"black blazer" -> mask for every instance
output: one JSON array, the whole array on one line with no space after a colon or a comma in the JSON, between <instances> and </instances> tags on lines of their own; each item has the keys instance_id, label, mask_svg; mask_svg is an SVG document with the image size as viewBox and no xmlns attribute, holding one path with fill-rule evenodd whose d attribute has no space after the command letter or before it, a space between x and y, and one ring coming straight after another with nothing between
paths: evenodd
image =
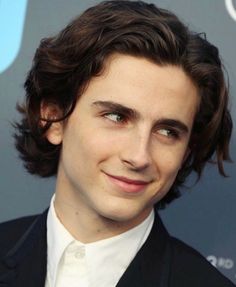
<instances>
[{"instance_id":1,"label":"black blazer","mask_svg":"<svg viewBox=\"0 0 236 287\"><path fill-rule=\"evenodd\" d=\"M221 274L196 251L182 242L170 236L166 230L158 214L156 214L154 224L150 234L147 240L127 269L118 283L116 287L201 287L205 286L210 287L231 287L236 286ZM45 283L47 259L46 224L47 210L41 215L22 218L0 224L0 287L44 287Z\"/></svg>"}]
</instances>

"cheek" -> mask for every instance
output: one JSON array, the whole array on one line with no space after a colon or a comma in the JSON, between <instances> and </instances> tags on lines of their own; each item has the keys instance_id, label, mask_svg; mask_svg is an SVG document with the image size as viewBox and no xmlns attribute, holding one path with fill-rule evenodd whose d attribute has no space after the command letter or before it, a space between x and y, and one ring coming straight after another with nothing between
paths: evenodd
<instances>
[{"instance_id":1,"label":"cheek","mask_svg":"<svg viewBox=\"0 0 236 287\"><path fill-rule=\"evenodd\" d=\"M105 131L100 129L94 129L90 130L82 131L80 135L77 140L78 140L78 145L85 151L90 154L93 154L96 158L96 159L100 158L100 160L107 158L107 157L115 155L121 146L123 146L122 141L122 137L117 135L109 131Z\"/></svg>"},{"instance_id":2,"label":"cheek","mask_svg":"<svg viewBox=\"0 0 236 287\"><path fill-rule=\"evenodd\" d=\"M182 153L181 156L176 156L175 154L168 152L170 153L166 153L166 155L162 154L159 158L157 165L157 179L156 186L154 186L155 192L152 200L153 204L154 204L162 199L169 191L175 180L179 170L181 168L183 155Z\"/></svg>"},{"instance_id":3,"label":"cheek","mask_svg":"<svg viewBox=\"0 0 236 287\"><path fill-rule=\"evenodd\" d=\"M80 162L82 161L87 167L91 167L104 160L111 155L114 151L114 143L109 135L104 135L102 132L95 129L89 129L85 126L77 126L76 129L73 125L73 129L68 129L64 136L63 144L64 146L64 152L65 156L69 157L71 161L77 161L77 166L81 166Z\"/></svg>"},{"instance_id":4,"label":"cheek","mask_svg":"<svg viewBox=\"0 0 236 287\"><path fill-rule=\"evenodd\" d=\"M183 163L186 151L186 148L180 148L174 147L176 148L171 147L167 147L160 152L156 153L155 160L157 167L161 176L167 177L171 179L175 178L177 174Z\"/></svg>"}]
</instances>

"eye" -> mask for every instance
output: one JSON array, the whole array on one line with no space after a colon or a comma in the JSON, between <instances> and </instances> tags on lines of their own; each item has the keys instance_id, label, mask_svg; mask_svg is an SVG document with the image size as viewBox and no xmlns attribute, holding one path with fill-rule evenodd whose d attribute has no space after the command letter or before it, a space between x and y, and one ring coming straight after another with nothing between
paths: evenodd
<instances>
[{"instance_id":1,"label":"eye","mask_svg":"<svg viewBox=\"0 0 236 287\"><path fill-rule=\"evenodd\" d=\"M114 122L118 123L122 123L126 121L126 120L125 116L118 112L109 112L111 113L107 113L103 116L106 118Z\"/></svg>"},{"instance_id":2,"label":"eye","mask_svg":"<svg viewBox=\"0 0 236 287\"><path fill-rule=\"evenodd\" d=\"M175 130L167 128L162 128L157 131L157 133L169 138L177 138L179 137L179 133Z\"/></svg>"}]
</instances>

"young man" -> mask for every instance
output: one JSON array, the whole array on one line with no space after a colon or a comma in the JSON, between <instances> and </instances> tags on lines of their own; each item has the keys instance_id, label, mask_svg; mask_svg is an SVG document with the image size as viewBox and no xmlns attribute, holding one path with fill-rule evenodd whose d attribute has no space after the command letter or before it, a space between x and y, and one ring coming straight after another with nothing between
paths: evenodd
<instances>
[{"instance_id":1,"label":"young man","mask_svg":"<svg viewBox=\"0 0 236 287\"><path fill-rule=\"evenodd\" d=\"M223 161L229 159L228 146L232 127L231 118L227 108L228 96L217 48L199 35L191 32L171 13L144 2L116 1L106 1L89 9L71 23L55 37L44 39L37 50L32 67L25 82L26 96L25 103L18 107L23 119L17 124L16 145L28 171L43 177L57 175L55 193L49 209L41 215L23 218L1 224L0 229L1 262L0 269L0 286L47 287L78 286L108 287L117 286L146 286L194 287L199 286L235 286L194 250L167 233L156 210L179 196L179 188L193 170L200 176L206 163L215 155L220 173L224 175Z\"/></svg>"}]
</instances>

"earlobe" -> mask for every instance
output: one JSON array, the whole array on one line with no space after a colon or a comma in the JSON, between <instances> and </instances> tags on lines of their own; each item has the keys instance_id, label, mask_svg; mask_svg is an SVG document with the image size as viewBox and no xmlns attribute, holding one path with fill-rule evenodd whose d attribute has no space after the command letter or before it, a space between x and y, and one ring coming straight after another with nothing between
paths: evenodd
<instances>
[{"instance_id":1,"label":"earlobe","mask_svg":"<svg viewBox=\"0 0 236 287\"><path fill-rule=\"evenodd\" d=\"M47 103L41 103L41 125L44 126L48 121L52 120L52 122L48 130L46 131L45 136L50 143L54 145L58 145L61 144L63 136L63 125L62 121L54 121L61 117L61 111L55 104Z\"/></svg>"},{"instance_id":2,"label":"earlobe","mask_svg":"<svg viewBox=\"0 0 236 287\"><path fill-rule=\"evenodd\" d=\"M60 122L55 122L51 124L51 125L47 131L45 135L49 142L54 145L57 145L61 144L63 136L62 123Z\"/></svg>"}]
</instances>

